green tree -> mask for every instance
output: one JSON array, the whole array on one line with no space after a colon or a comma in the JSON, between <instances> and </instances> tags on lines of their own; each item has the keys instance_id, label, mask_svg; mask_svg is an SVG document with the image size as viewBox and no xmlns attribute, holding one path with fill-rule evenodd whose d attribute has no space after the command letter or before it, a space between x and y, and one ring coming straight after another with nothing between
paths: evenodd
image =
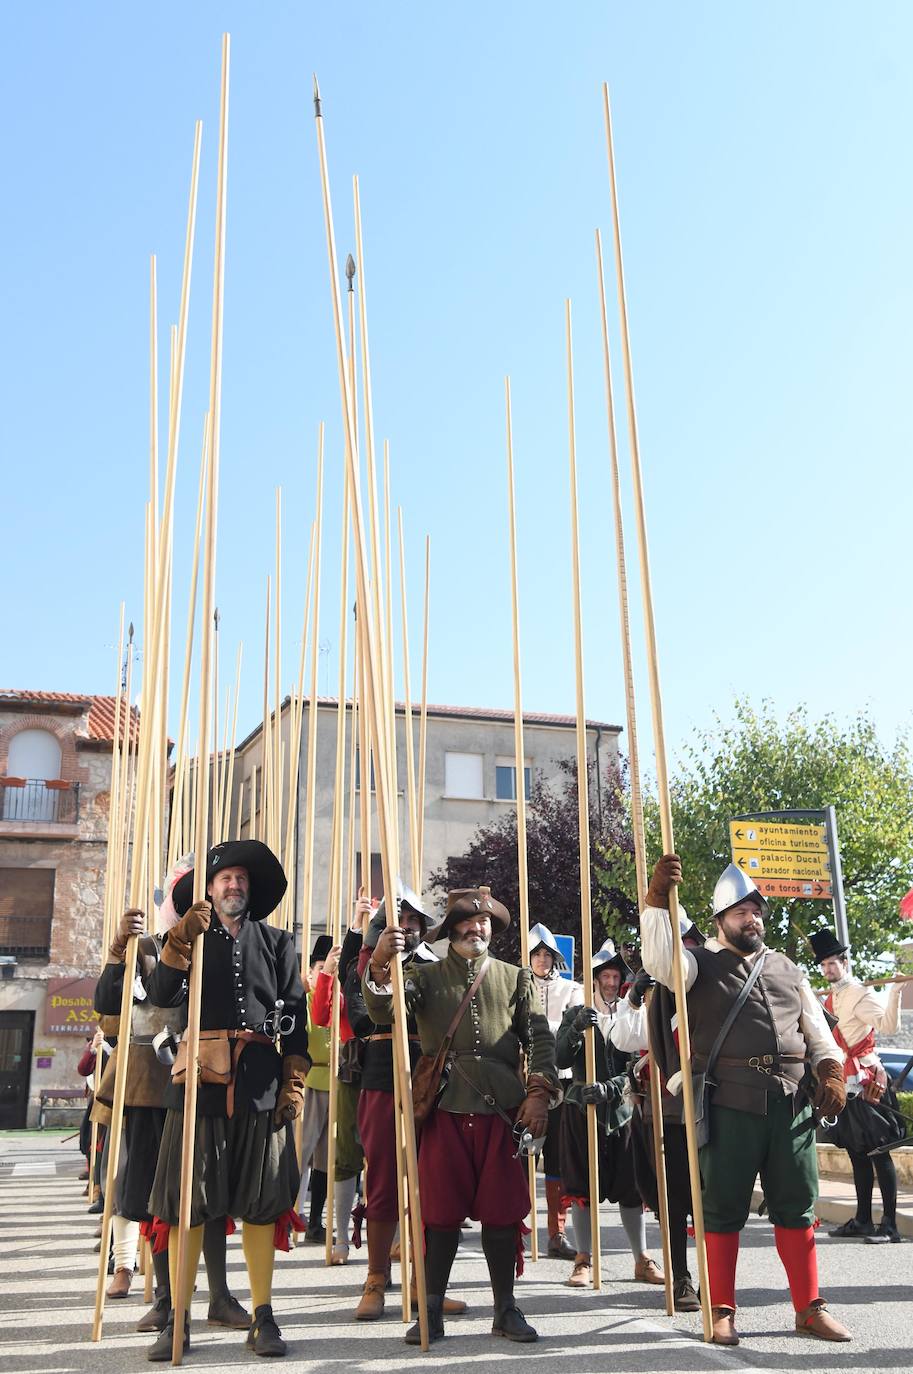
<instances>
[{"instance_id":1,"label":"green tree","mask_svg":"<svg viewBox=\"0 0 913 1374\"><path fill-rule=\"evenodd\" d=\"M738 698L733 722L697 732L671 782L675 845L683 861L682 899L690 914L705 931L711 931L710 902L715 881L730 859L729 820L739 815L778 810L836 808L849 930L856 973L875 972L878 957L896 952L902 940L910 938L910 925L899 917L899 902L913 880L913 770L907 738L901 735L891 748L882 745L871 717L863 711L846 726L831 716L812 722L805 707L796 708L781 725L768 701L757 708ZM807 935L835 920L830 902L770 899L767 942L811 969L814 965ZM610 846L598 871L604 883L633 897L635 888L632 856ZM656 798L650 795L644 804L649 866L662 851Z\"/></svg>"}]
</instances>

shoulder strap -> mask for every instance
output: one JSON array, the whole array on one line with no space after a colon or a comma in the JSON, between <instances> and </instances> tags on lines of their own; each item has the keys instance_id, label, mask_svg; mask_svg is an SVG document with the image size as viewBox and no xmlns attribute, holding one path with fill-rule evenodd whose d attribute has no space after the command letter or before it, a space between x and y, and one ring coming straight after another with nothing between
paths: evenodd
<instances>
[{"instance_id":1,"label":"shoulder strap","mask_svg":"<svg viewBox=\"0 0 913 1374\"><path fill-rule=\"evenodd\" d=\"M479 970L474 980L465 993L453 1017L440 1047L434 1059L442 1063L448 1052L453 1038L468 1007L470 1002L486 976L491 963L490 959L486 958Z\"/></svg>"},{"instance_id":2,"label":"shoulder strap","mask_svg":"<svg viewBox=\"0 0 913 1374\"><path fill-rule=\"evenodd\" d=\"M766 958L767 951L763 950L756 960L726 1018L723 1023L710 1051L704 1073L709 1077L725 1040L734 1023L759 977Z\"/></svg>"}]
</instances>

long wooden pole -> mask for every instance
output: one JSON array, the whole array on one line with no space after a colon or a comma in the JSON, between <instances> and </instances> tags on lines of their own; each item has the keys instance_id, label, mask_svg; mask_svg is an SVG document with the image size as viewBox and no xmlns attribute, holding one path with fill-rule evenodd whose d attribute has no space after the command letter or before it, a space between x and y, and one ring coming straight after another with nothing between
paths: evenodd
<instances>
[{"instance_id":1,"label":"long wooden pole","mask_svg":"<svg viewBox=\"0 0 913 1374\"><path fill-rule=\"evenodd\" d=\"M647 887L646 852L630 627L624 533L618 453L601 236L597 229L596 245L603 346L603 356L616 552L616 562L627 725L632 818L638 911L644 910ZM662 1108L661 1087L652 1046L648 1041L648 1062L655 1172L657 1181L658 1213L663 1250L666 1315L674 1315L674 1295Z\"/></svg>"},{"instance_id":2,"label":"long wooden pole","mask_svg":"<svg viewBox=\"0 0 913 1374\"><path fill-rule=\"evenodd\" d=\"M300 753L303 713L303 693L306 646L308 635L316 528L312 522L310 534L304 613L297 683L291 694L291 708L289 758L289 803L286 819L286 833L283 854L287 873L292 874L296 873L297 857L297 834L299 778L300 774ZM284 900L284 928L294 932L295 909L297 896L297 883L290 881Z\"/></svg>"},{"instance_id":3,"label":"long wooden pole","mask_svg":"<svg viewBox=\"0 0 913 1374\"><path fill-rule=\"evenodd\" d=\"M637 424L614 155L608 86L602 86L614 233L616 274L621 325L622 351L640 567L640 573L651 702L663 852L674 853L674 834L662 707L642 473ZM712 1341L712 1315L705 1240L700 1171L695 1123L690 1040L682 942L679 928L677 891L673 887L669 901L669 915L672 937L674 994L676 1006L683 1103L702 1314L704 1341Z\"/></svg>"},{"instance_id":4,"label":"long wooden pole","mask_svg":"<svg viewBox=\"0 0 913 1374\"><path fill-rule=\"evenodd\" d=\"M529 900L525 778L525 759L522 702L516 519L511 396L510 380L508 376L505 380L506 436L508 487L509 540L512 606L514 697L515 786L517 809L517 833L520 949L522 966L527 967L530 961L529 938ZM528 1157L528 1177L530 1197L530 1258L534 1263L539 1259L537 1211L536 1156Z\"/></svg>"},{"instance_id":5,"label":"long wooden pole","mask_svg":"<svg viewBox=\"0 0 913 1374\"><path fill-rule=\"evenodd\" d=\"M215 601L215 566L218 484L221 431L221 402L225 232L226 221L230 38L223 33L222 55L210 371L209 412L211 419L211 447L209 461L201 619L203 629L200 672L200 749L193 891L194 902L205 900L206 894L209 769L203 757L210 737L210 699L211 647L209 632ZM181 1191L177 1242L176 1291L172 1296L175 1318L172 1358L174 1365L182 1362L188 1258L188 1234L190 1229L197 1098L197 1073L203 964L203 935L199 935L194 942L188 994L187 1059L183 1125Z\"/></svg>"},{"instance_id":6,"label":"long wooden pole","mask_svg":"<svg viewBox=\"0 0 913 1374\"><path fill-rule=\"evenodd\" d=\"M345 798L344 786L346 703L345 699L348 613L349 517L349 473L343 469L343 508L341 538L340 601L338 643L339 655L334 786L328 893L327 928L334 946L342 943L342 885L344 846L344 820ZM338 971L333 980L331 1004L329 1089L327 1131L328 1164L327 1169L327 1217L325 1258L328 1265L332 1262L337 1119L340 1022L340 986Z\"/></svg>"},{"instance_id":7,"label":"long wooden pole","mask_svg":"<svg viewBox=\"0 0 913 1374\"><path fill-rule=\"evenodd\" d=\"M407 807L412 888L421 892L421 872L418 847L419 842L413 728L413 718L410 679L405 551L402 507L398 507L398 522L403 653L403 681L405 714L404 718L407 774Z\"/></svg>"},{"instance_id":8,"label":"long wooden pole","mask_svg":"<svg viewBox=\"0 0 913 1374\"><path fill-rule=\"evenodd\" d=\"M364 665L367 684L366 698L374 739L384 741L383 681L378 672L383 660L383 626L379 613L370 615L367 543L358 482L357 442L345 355L342 310L320 94L315 78L315 115L337 355L337 368L344 425L346 462L349 469L353 506L353 528L359 617L363 620ZM427 1295L423 1254L423 1232L412 1102L410 1062L406 1026L406 1010L402 969L398 960L393 963L393 1044L403 1097L402 1114L411 1205L410 1210L422 1349L428 1350ZM398 870L398 839L395 816L396 796L390 793L384 758L376 774L379 827L387 919L390 924L397 925L396 878ZM364 303L364 255L359 243L362 287L360 297Z\"/></svg>"},{"instance_id":9,"label":"long wooden pole","mask_svg":"<svg viewBox=\"0 0 913 1374\"><path fill-rule=\"evenodd\" d=\"M423 619L423 647L419 733L418 792L417 805L419 880L417 891L421 892L423 888L424 824L426 778L427 738L427 705L429 646L430 576L430 536L426 536L425 547L425 577Z\"/></svg>"},{"instance_id":10,"label":"long wooden pole","mask_svg":"<svg viewBox=\"0 0 913 1374\"><path fill-rule=\"evenodd\" d=\"M264 624L263 701L263 725L261 739L261 835L264 842L269 844L269 835L271 800L272 748L272 725L269 701L269 687L271 648L271 615L272 577L268 574L266 580L266 598Z\"/></svg>"},{"instance_id":11,"label":"long wooden pole","mask_svg":"<svg viewBox=\"0 0 913 1374\"><path fill-rule=\"evenodd\" d=\"M319 604L320 600L324 447L324 423L320 422L318 438L317 483L314 549L313 595L312 601L310 681L308 705L308 735L303 867L302 950L301 955L302 977L307 970L310 951L313 898L314 844L316 817L316 757L318 702L319 637Z\"/></svg>"},{"instance_id":12,"label":"long wooden pole","mask_svg":"<svg viewBox=\"0 0 913 1374\"><path fill-rule=\"evenodd\" d=\"M594 1000L592 955L592 920L590 874L589 789L584 686L577 477L571 304L568 299L565 304L570 482L576 701L576 747L580 870L581 950L585 1005L592 1008ZM596 1106L591 1103L586 1109L588 1149L592 1279L594 1289L601 1289L601 1247L600 1230L597 1125ZM585 1036L586 1081L594 1082L596 1078L594 1030Z\"/></svg>"},{"instance_id":13,"label":"long wooden pole","mask_svg":"<svg viewBox=\"0 0 913 1374\"><path fill-rule=\"evenodd\" d=\"M275 515L276 527L274 617L274 705L272 770L273 774L273 802L270 846L283 862L285 857L282 852L282 829L283 783L281 761L282 744L281 677L281 559L282 537L282 497L281 488L277 487L275 495L276 506ZM280 905L278 911L280 922L282 913Z\"/></svg>"}]
</instances>

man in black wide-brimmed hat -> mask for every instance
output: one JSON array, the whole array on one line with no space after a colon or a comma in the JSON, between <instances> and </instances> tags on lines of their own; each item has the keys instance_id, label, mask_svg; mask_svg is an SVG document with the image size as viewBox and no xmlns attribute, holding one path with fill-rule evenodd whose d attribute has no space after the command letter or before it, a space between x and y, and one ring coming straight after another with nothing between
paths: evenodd
<instances>
[{"instance_id":1,"label":"man in black wide-brimmed hat","mask_svg":"<svg viewBox=\"0 0 913 1374\"><path fill-rule=\"evenodd\" d=\"M225 842L210 850L207 859L206 901L193 904L193 870L186 873L174 887L172 898L179 920L169 931L159 961L146 986L150 1000L159 1006L177 1006L186 999L194 939L203 934L203 972L195 1158L187 1277L184 1348L189 1348L189 1311L204 1224L211 1217L241 1217L254 1316L247 1342L257 1355L284 1355L286 1349L271 1309L274 1246L287 1247L299 1174L290 1122L300 1114L309 1059L301 977L291 933L264 922L286 893L287 881L279 861L264 843L249 840ZM177 1225L181 1190L181 1152L186 1058L179 1052L164 1103L168 1109L149 1211L172 1227ZM171 1360L174 1313L148 1354L151 1360ZM169 1256L176 1266L176 1234L169 1239Z\"/></svg>"}]
</instances>

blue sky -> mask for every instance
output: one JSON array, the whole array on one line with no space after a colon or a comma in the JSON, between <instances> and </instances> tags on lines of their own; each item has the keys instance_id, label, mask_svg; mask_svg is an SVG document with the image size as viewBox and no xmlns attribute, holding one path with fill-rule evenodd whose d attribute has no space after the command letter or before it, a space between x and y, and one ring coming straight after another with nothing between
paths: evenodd
<instances>
[{"instance_id":1,"label":"blue sky","mask_svg":"<svg viewBox=\"0 0 913 1374\"><path fill-rule=\"evenodd\" d=\"M574 710L563 319L566 295L574 307L588 715L620 723L624 718L593 241L596 226L611 234L599 84L611 82L666 722L672 749L742 694L845 716L868 705L886 738L910 723L910 366L913 90L908 79L913 13L907 5L745 4L185 4L159 2L152 10L102 4L6 6L0 19L0 136L6 205L0 224L0 427L6 580L0 686L112 691L119 600L141 620L143 507L147 478L147 254L158 253L163 368L177 301L194 119L204 119L202 174L179 479L175 597L178 653L182 655L190 540L207 385L220 31L233 34L218 594L226 681L239 637L246 643L241 733L260 715L263 582L272 565L274 486L282 484L285 506L283 679L297 662L318 421L327 420L327 496L320 690L336 691L341 433L311 99L311 71L321 78L340 256L352 248L351 173L361 176L377 439L390 438L395 500L403 504L409 545L413 678L417 677L423 535L432 534L431 701L509 707L512 691L502 379L512 374L520 533L524 699L530 710ZM646 732L646 679L639 640L637 675Z\"/></svg>"}]
</instances>

